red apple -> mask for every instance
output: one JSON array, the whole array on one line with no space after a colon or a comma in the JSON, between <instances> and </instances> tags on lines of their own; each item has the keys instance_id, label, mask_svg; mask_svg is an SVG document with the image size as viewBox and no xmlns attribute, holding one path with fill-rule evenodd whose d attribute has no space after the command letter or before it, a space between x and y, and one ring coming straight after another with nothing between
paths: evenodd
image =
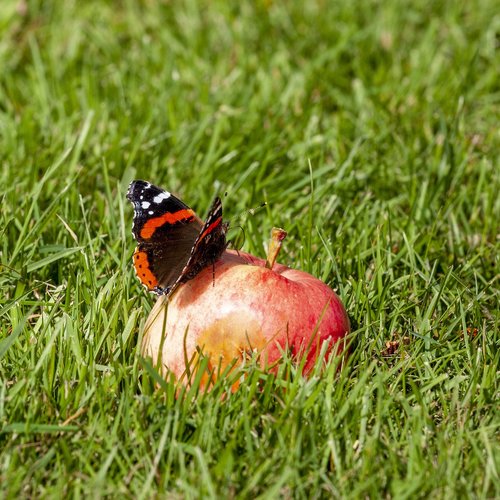
<instances>
[{"instance_id":1,"label":"red apple","mask_svg":"<svg viewBox=\"0 0 500 500\"><path fill-rule=\"evenodd\" d=\"M243 358L249 351L258 353L262 367L271 369L287 349L299 360L306 356L304 363L304 374L310 371L322 349L323 342L329 342L327 356L335 346L337 353L343 349L341 340L349 331L349 320L340 299L328 286L308 273L277 264L271 268L266 267L266 261L246 253L227 250L215 265L215 269L209 266L191 280L178 288L168 300L160 296L146 322L141 354L151 357L155 365L160 367L163 374L172 373L180 380L186 380L186 363L192 362L200 351L209 358L209 366L223 369L237 358Z\"/></svg>"}]
</instances>

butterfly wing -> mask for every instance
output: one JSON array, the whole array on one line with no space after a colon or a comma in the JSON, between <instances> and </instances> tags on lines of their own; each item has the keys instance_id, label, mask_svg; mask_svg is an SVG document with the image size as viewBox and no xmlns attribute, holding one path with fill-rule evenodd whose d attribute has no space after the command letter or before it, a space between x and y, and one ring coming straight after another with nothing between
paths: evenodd
<instances>
[{"instance_id":1,"label":"butterfly wing","mask_svg":"<svg viewBox=\"0 0 500 500\"><path fill-rule=\"evenodd\" d=\"M133 257L136 274L144 285L150 290L160 294L169 293L172 287L178 280L186 266L198 237L204 226L202 222L196 215L194 211L170 193L145 181L137 180L130 184L127 196L134 206L134 221L132 231L138 244Z\"/></svg>"}]
</instances>

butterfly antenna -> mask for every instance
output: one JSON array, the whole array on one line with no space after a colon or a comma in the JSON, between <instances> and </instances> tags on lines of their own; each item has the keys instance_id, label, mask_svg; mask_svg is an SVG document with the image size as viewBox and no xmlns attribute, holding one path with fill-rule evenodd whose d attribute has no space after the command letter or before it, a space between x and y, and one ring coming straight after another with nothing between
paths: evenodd
<instances>
[{"instance_id":1,"label":"butterfly antenna","mask_svg":"<svg viewBox=\"0 0 500 500\"><path fill-rule=\"evenodd\" d=\"M248 214L250 215L254 215L257 211L266 206L267 206L267 202L263 202L263 203L257 206L243 211L229 219L231 222L235 219L239 219Z\"/></svg>"}]
</instances>

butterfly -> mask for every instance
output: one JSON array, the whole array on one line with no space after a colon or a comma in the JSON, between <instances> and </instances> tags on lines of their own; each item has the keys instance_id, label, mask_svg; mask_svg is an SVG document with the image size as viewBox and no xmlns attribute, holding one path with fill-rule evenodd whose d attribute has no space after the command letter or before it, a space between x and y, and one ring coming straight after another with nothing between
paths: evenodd
<instances>
[{"instance_id":1,"label":"butterfly","mask_svg":"<svg viewBox=\"0 0 500 500\"><path fill-rule=\"evenodd\" d=\"M135 180L130 185L126 197L134 205L134 218L132 232L137 244L133 257L133 261L136 273L141 282L150 291L160 295L170 295L181 284L190 280L206 267L215 263L227 247L226 235L229 225L222 220L222 204L219 197L215 198L204 223L193 210L169 192L143 180Z\"/></svg>"}]
</instances>

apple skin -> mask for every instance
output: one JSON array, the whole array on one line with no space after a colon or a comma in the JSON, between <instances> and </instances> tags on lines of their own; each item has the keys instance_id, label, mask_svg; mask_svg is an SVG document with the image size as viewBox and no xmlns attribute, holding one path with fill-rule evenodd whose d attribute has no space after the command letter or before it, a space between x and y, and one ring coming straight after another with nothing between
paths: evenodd
<instances>
[{"instance_id":1,"label":"apple skin","mask_svg":"<svg viewBox=\"0 0 500 500\"><path fill-rule=\"evenodd\" d=\"M308 273L277 264L271 269L265 267L266 261L246 253L227 250L215 265L215 271L210 265L194 278L178 288L168 300L163 296L158 299L146 322L142 345L142 355L151 358L164 376L172 372L177 379L186 381L186 362L194 362L200 349L209 359L209 367L222 370L236 358L240 359L250 352L258 352L262 368L270 368L281 359L287 348L297 360L306 356L303 373L307 374L312 368L320 352L324 341L329 341L327 356L335 346L335 352L341 352L344 343L339 341L350 331L349 319L339 298L328 286Z\"/></svg>"}]
</instances>

